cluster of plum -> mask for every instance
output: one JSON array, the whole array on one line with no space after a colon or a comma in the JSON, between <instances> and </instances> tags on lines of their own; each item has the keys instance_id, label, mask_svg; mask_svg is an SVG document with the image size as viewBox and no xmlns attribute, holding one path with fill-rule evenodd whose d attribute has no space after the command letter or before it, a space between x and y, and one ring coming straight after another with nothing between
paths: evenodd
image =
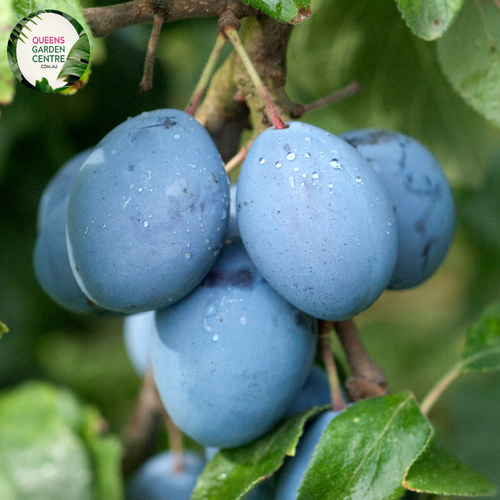
<instances>
[{"instance_id":1,"label":"cluster of plum","mask_svg":"<svg viewBox=\"0 0 500 500\"><path fill-rule=\"evenodd\" d=\"M418 285L434 273L448 251L453 236L455 219L452 192L439 164L424 146L404 134L374 129L358 130L338 136L302 122L293 122L283 129L267 129L256 138L243 163L237 185L231 187L219 154L207 131L192 117L182 111L162 109L131 118L108 133L95 147L76 156L59 170L43 192L38 215L38 236L34 253L34 268L41 286L57 303L75 312L126 315L125 330L131 358L142 373L150 362L162 402L179 429L209 449L238 447L257 439L291 411L309 386L317 344L318 320L343 321L370 307L385 289L405 289ZM268 498L294 499L298 483L294 484ZM311 405L328 402L329 394L326 381ZM323 429L333 412L317 421Z\"/></svg>"}]
</instances>

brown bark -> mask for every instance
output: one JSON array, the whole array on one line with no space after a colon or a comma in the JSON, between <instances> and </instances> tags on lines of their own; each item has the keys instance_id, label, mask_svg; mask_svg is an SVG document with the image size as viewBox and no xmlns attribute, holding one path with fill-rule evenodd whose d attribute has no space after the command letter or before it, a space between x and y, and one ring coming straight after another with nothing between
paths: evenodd
<instances>
[{"instance_id":1,"label":"brown bark","mask_svg":"<svg viewBox=\"0 0 500 500\"><path fill-rule=\"evenodd\" d=\"M97 37L103 37L119 29L136 24L147 23L152 23L155 15L160 15L166 23L182 19L219 16L230 9L238 19L249 16L256 15L258 11L239 0L133 0L129 2L109 6L88 8L83 11L93 35Z\"/></svg>"}]
</instances>

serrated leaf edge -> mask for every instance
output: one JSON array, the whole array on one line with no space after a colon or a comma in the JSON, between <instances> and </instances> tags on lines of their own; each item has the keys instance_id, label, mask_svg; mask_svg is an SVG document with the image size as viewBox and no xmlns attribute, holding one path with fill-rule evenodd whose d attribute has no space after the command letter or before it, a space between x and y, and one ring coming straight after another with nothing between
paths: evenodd
<instances>
[{"instance_id":1,"label":"serrated leaf edge","mask_svg":"<svg viewBox=\"0 0 500 500\"><path fill-rule=\"evenodd\" d=\"M435 430L431 423L432 433L424 447L415 459L407 470L405 474L402 485L405 489L419 493L423 493L439 495L454 496L464 496L472 498L482 496L495 496L498 492L498 487L490 480L485 476L475 471L472 471L488 480L495 489L495 491L488 495L483 492L475 494L464 495L463 492L457 490L444 494L440 491L435 490L431 489L425 489L413 488L405 484L406 477L412 466L415 462L424 452L428 447L432 439L435 435Z\"/></svg>"},{"instance_id":2,"label":"serrated leaf edge","mask_svg":"<svg viewBox=\"0 0 500 500\"><path fill-rule=\"evenodd\" d=\"M354 479L355 475L360 468L364 463L370 453L375 446L375 444L379 442L381 438L386 432L388 428L391 424L395 418L406 405L412 400L416 402L416 398L412 393L408 392L406 398L398 405L397 410L393 414L387 423L383 430L372 446L365 455L365 456L353 475L352 478ZM424 446L420 452L414 459L412 463L413 464L417 458L428 445L431 437L433 433L433 428L428 419L426 419L429 425L430 431L429 436ZM351 483L347 484L350 485Z\"/></svg>"},{"instance_id":3,"label":"serrated leaf edge","mask_svg":"<svg viewBox=\"0 0 500 500\"><path fill-rule=\"evenodd\" d=\"M379 436L382 436L390 425L390 424L403 407L407 405L412 399L418 406L416 398L413 393L409 392L399 394L406 394L405 398L398 406L398 411L395 411ZM422 449L416 456L406 471L405 476L413 464L428 446L433 435L434 431L433 427L429 420L423 415L427 420L430 431L429 435ZM353 474L348 485L349 486L356 475L357 472L364 463L367 457L375 446L376 442L380 439L378 437L373 445L365 455ZM313 451L308 467L304 472L302 480L304 479L313 462L318 449L319 440ZM351 405L346 408L343 413L349 412L349 408L354 408L356 405ZM324 432L331 426L336 419L335 417L328 425ZM380 396L377 398L372 399L386 398L389 396ZM301 481L299 488L299 494L302 483Z\"/></svg>"},{"instance_id":4,"label":"serrated leaf edge","mask_svg":"<svg viewBox=\"0 0 500 500\"><path fill-rule=\"evenodd\" d=\"M304 419L303 420L299 433L287 449L281 459L279 464L268 474L260 477L249 485L235 500L241 500L247 494L257 485L267 478L273 475L276 471L280 469L284 462L285 457L294 455L299 441L304 432L304 428L308 420L319 415L327 410L331 409L331 405L323 405L321 406L316 406L288 418L288 420L294 418L298 420ZM267 442L265 449L269 450L271 447L269 443L274 443L281 432L274 432L272 439ZM216 457L225 450L221 450L205 465L205 469ZM265 435L251 443L242 446L242 448L251 445L257 441L264 438ZM275 425L282 427L284 425L284 421ZM201 478L201 474L194 488L193 494L199 481ZM235 448L230 450L232 451L238 449ZM210 497L202 497L207 499Z\"/></svg>"},{"instance_id":5,"label":"serrated leaf edge","mask_svg":"<svg viewBox=\"0 0 500 500\"><path fill-rule=\"evenodd\" d=\"M243 499L245 495L249 493L254 487L260 483L265 479L272 476L277 471L281 468L284 462L286 456L295 456L296 450L301 437L304 433L304 429L307 423L312 417L314 419L332 407L328 406L322 410L315 412L313 410L320 407L314 407L310 409L303 412L305 419L304 419L300 430L300 434L296 438L289 448L285 451L285 455L281 459L280 463L269 475L260 477L247 488L237 499L238 500ZM278 434L275 434L270 442L275 442L277 438ZM266 448L269 449L270 445ZM311 414L307 416L307 414Z\"/></svg>"},{"instance_id":6,"label":"serrated leaf edge","mask_svg":"<svg viewBox=\"0 0 500 500\"><path fill-rule=\"evenodd\" d=\"M409 487L405 485L406 478L411 468L414 464L423 454L428 448L431 442L435 435L435 429L431 422L426 416L422 414L428 422L431 431L424 445L421 450L414 459L410 465L407 469L403 478L402 485L405 489L412 491L419 491Z\"/></svg>"}]
</instances>

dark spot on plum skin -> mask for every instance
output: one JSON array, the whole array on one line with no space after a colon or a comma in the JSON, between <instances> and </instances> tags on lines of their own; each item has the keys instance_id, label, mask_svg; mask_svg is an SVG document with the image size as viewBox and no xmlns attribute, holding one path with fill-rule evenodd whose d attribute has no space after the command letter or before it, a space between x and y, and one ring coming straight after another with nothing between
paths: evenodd
<instances>
[{"instance_id":1,"label":"dark spot on plum skin","mask_svg":"<svg viewBox=\"0 0 500 500\"><path fill-rule=\"evenodd\" d=\"M177 123L174 119L170 117L167 117L162 120L162 124L165 129L169 129L175 126Z\"/></svg>"},{"instance_id":2,"label":"dark spot on plum skin","mask_svg":"<svg viewBox=\"0 0 500 500\"><path fill-rule=\"evenodd\" d=\"M394 134L384 130L379 130L369 134L367 134L362 137L355 137L344 140L356 148L360 145L372 145L377 144L380 142L392 142L394 139Z\"/></svg>"},{"instance_id":3,"label":"dark spot on plum skin","mask_svg":"<svg viewBox=\"0 0 500 500\"><path fill-rule=\"evenodd\" d=\"M408 174L403 182L403 186L409 191L413 194L417 196L428 197L434 201L442 197L442 189L440 184L436 184L435 186L432 186L432 180L427 176L425 176L425 179L427 187L422 188L413 186L414 179L412 175Z\"/></svg>"},{"instance_id":4,"label":"dark spot on plum skin","mask_svg":"<svg viewBox=\"0 0 500 500\"><path fill-rule=\"evenodd\" d=\"M248 268L239 268L241 269L232 270L210 271L200 285L209 288L231 286L243 288L248 288L254 285L255 279L254 273Z\"/></svg>"},{"instance_id":5,"label":"dark spot on plum skin","mask_svg":"<svg viewBox=\"0 0 500 500\"><path fill-rule=\"evenodd\" d=\"M424 234L425 234L426 229L425 228L425 220L421 218L415 222L414 227L417 233Z\"/></svg>"},{"instance_id":6,"label":"dark spot on plum skin","mask_svg":"<svg viewBox=\"0 0 500 500\"><path fill-rule=\"evenodd\" d=\"M430 252L433 246L438 242L439 238L439 237L435 236L426 241L421 253L421 257L423 258L422 266L422 270L426 268L428 264L430 255Z\"/></svg>"},{"instance_id":7,"label":"dark spot on plum skin","mask_svg":"<svg viewBox=\"0 0 500 500\"><path fill-rule=\"evenodd\" d=\"M131 172L133 172L135 167L132 163L131 165L128 166L127 170Z\"/></svg>"},{"instance_id":8,"label":"dark spot on plum skin","mask_svg":"<svg viewBox=\"0 0 500 500\"><path fill-rule=\"evenodd\" d=\"M158 123L142 127L131 134L131 140L132 142L142 135L142 132L148 129L161 127L167 130L172 128L178 123L171 117L166 117L158 121Z\"/></svg>"},{"instance_id":9,"label":"dark spot on plum skin","mask_svg":"<svg viewBox=\"0 0 500 500\"><path fill-rule=\"evenodd\" d=\"M309 327L310 325L309 316L306 314L300 311L299 311L295 313L295 318L294 318L296 326L303 328L305 327Z\"/></svg>"},{"instance_id":10,"label":"dark spot on plum skin","mask_svg":"<svg viewBox=\"0 0 500 500\"><path fill-rule=\"evenodd\" d=\"M153 125L149 125L142 128L149 128L162 127L167 130L173 128L177 123L173 117L166 117L161 119L160 119L158 123Z\"/></svg>"},{"instance_id":11,"label":"dark spot on plum skin","mask_svg":"<svg viewBox=\"0 0 500 500\"><path fill-rule=\"evenodd\" d=\"M406 152L406 145L408 141L404 142L403 141L399 141L399 145L401 150L401 157L398 163L399 167L401 170L405 169L407 157Z\"/></svg>"},{"instance_id":12,"label":"dark spot on plum skin","mask_svg":"<svg viewBox=\"0 0 500 500\"><path fill-rule=\"evenodd\" d=\"M170 220L177 222L181 221L182 219L182 214L177 210L169 210L169 216Z\"/></svg>"}]
</instances>

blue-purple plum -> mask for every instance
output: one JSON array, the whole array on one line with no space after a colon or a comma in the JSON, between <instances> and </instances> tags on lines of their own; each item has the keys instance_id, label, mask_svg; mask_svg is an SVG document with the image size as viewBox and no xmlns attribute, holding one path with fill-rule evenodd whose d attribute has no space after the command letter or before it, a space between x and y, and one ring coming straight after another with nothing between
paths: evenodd
<instances>
[{"instance_id":1,"label":"blue-purple plum","mask_svg":"<svg viewBox=\"0 0 500 500\"><path fill-rule=\"evenodd\" d=\"M304 386L287 411L286 416L291 416L316 406L328 405L332 403L332 397L328 377L325 371L317 365L313 365Z\"/></svg>"},{"instance_id":2,"label":"blue-purple plum","mask_svg":"<svg viewBox=\"0 0 500 500\"><path fill-rule=\"evenodd\" d=\"M89 148L74 156L61 166L48 183L44 189L39 203L37 215L37 229L39 233L50 218L53 211L60 203L68 197L72 186L79 170L86 159L94 148Z\"/></svg>"},{"instance_id":3,"label":"blue-purple plum","mask_svg":"<svg viewBox=\"0 0 500 500\"><path fill-rule=\"evenodd\" d=\"M176 457L169 451L165 451L158 454L147 460L137 472L132 477L127 485L125 499L128 500L189 500L190 498L198 477L204 468L205 462L202 458L193 452L185 450L182 457L183 463L183 470L177 470L176 465Z\"/></svg>"},{"instance_id":4,"label":"blue-purple plum","mask_svg":"<svg viewBox=\"0 0 500 500\"><path fill-rule=\"evenodd\" d=\"M178 427L191 438L205 446L223 448L240 446L258 438L281 419L303 386L313 364L317 341L317 321L288 303L267 284L253 264L239 238L226 243L216 263L197 289L177 303L156 312L156 326L150 345L150 359L157 387L165 408Z\"/></svg>"},{"instance_id":5,"label":"blue-purple plum","mask_svg":"<svg viewBox=\"0 0 500 500\"><path fill-rule=\"evenodd\" d=\"M243 497L242 496L242 500L275 500L275 484L274 477L270 477L265 479L256 485Z\"/></svg>"},{"instance_id":6,"label":"blue-purple plum","mask_svg":"<svg viewBox=\"0 0 500 500\"><path fill-rule=\"evenodd\" d=\"M340 136L355 147L367 160L380 177L388 192L395 209L398 232L398 256L394 272L388 286L389 289L406 289L419 285L433 275L444 259L452 243L455 225L455 211L452 190L440 165L428 149L415 139L400 133L378 129L361 129L345 133Z\"/></svg>"},{"instance_id":7,"label":"blue-purple plum","mask_svg":"<svg viewBox=\"0 0 500 500\"><path fill-rule=\"evenodd\" d=\"M149 311L145 312L129 315L124 318L123 329L126 351L133 366L138 375L144 376L149 365L149 343L152 330L154 326L155 316L155 311Z\"/></svg>"},{"instance_id":8,"label":"blue-purple plum","mask_svg":"<svg viewBox=\"0 0 500 500\"><path fill-rule=\"evenodd\" d=\"M220 250L226 229L229 200L228 179L220 156L207 131L191 116L179 110L163 109L142 114L128 120L101 140L79 170L70 194L67 228L68 249L74 274L84 293L94 302L108 309L125 313L137 313L156 309L174 303L195 288L211 268Z\"/></svg>"},{"instance_id":9,"label":"blue-purple plum","mask_svg":"<svg viewBox=\"0 0 500 500\"><path fill-rule=\"evenodd\" d=\"M251 258L263 276L275 290L296 307L317 318L335 321L348 319L368 308L386 288L392 275L397 256L397 234L393 208L382 182L360 153L344 140L319 128L300 122L292 122L287 129L267 129L258 136L250 148L243 163L238 180L237 207L238 224L242 239Z\"/></svg>"},{"instance_id":10,"label":"blue-purple plum","mask_svg":"<svg viewBox=\"0 0 500 500\"><path fill-rule=\"evenodd\" d=\"M275 500L295 500L298 495L298 490L302 481L305 472L308 467L315 448L320 439L331 420L337 416L340 412L327 411L314 420L306 429L297 446L295 456L287 458L283 467L279 470L277 482Z\"/></svg>"},{"instance_id":11,"label":"blue-purple plum","mask_svg":"<svg viewBox=\"0 0 500 500\"><path fill-rule=\"evenodd\" d=\"M105 310L91 301L87 297L81 290L73 274L68 256L66 242L66 218L68 203L68 196L56 206L52 208L50 217L43 221L43 226L36 239L33 256L33 265L37 281L48 296L63 308L76 313L90 314L117 315Z\"/></svg>"}]
</instances>

